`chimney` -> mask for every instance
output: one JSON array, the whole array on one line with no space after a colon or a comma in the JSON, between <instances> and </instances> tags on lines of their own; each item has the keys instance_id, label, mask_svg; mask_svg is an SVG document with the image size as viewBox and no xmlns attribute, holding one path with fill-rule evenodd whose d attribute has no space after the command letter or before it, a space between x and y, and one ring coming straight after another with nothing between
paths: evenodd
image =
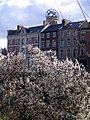
<instances>
[{"instance_id":1,"label":"chimney","mask_svg":"<svg viewBox=\"0 0 90 120\"><path fill-rule=\"evenodd\" d=\"M65 26L70 22L72 21L66 19L62 19L62 25Z\"/></svg>"},{"instance_id":2,"label":"chimney","mask_svg":"<svg viewBox=\"0 0 90 120\"><path fill-rule=\"evenodd\" d=\"M47 24L45 19L43 22L43 26L46 26Z\"/></svg>"},{"instance_id":3,"label":"chimney","mask_svg":"<svg viewBox=\"0 0 90 120\"><path fill-rule=\"evenodd\" d=\"M25 27L18 25L17 26L17 30L20 30Z\"/></svg>"}]
</instances>

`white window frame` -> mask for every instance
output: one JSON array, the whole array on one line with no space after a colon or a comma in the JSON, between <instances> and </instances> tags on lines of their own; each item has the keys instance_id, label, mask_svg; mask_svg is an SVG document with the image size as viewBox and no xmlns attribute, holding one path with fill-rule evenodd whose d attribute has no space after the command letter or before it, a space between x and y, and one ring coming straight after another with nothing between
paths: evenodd
<instances>
[{"instance_id":1,"label":"white window frame","mask_svg":"<svg viewBox=\"0 0 90 120\"><path fill-rule=\"evenodd\" d=\"M77 40L78 39L74 38L73 45L76 46L78 45Z\"/></svg>"},{"instance_id":2,"label":"white window frame","mask_svg":"<svg viewBox=\"0 0 90 120\"><path fill-rule=\"evenodd\" d=\"M46 34L42 33L41 34L41 38L44 39L44 35Z\"/></svg>"},{"instance_id":3,"label":"white window frame","mask_svg":"<svg viewBox=\"0 0 90 120\"><path fill-rule=\"evenodd\" d=\"M77 56L77 49L74 49L73 52L73 57L76 58Z\"/></svg>"},{"instance_id":4,"label":"white window frame","mask_svg":"<svg viewBox=\"0 0 90 120\"><path fill-rule=\"evenodd\" d=\"M71 50L69 49L67 49L67 57L70 58L71 58ZM69 52L68 53L68 51L69 51Z\"/></svg>"},{"instance_id":5,"label":"white window frame","mask_svg":"<svg viewBox=\"0 0 90 120\"><path fill-rule=\"evenodd\" d=\"M67 36L70 36L71 35L71 31L67 31Z\"/></svg>"},{"instance_id":6,"label":"white window frame","mask_svg":"<svg viewBox=\"0 0 90 120\"><path fill-rule=\"evenodd\" d=\"M64 31L61 31L60 33L61 37L64 37Z\"/></svg>"},{"instance_id":7,"label":"white window frame","mask_svg":"<svg viewBox=\"0 0 90 120\"><path fill-rule=\"evenodd\" d=\"M64 58L64 54L65 54L63 49L61 49L60 52L60 57L63 58Z\"/></svg>"},{"instance_id":8,"label":"white window frame","mask_svg":"<svg viewBox=\"0 0 90 120\"><path fill-rule=\"evenodd\" d=\"M80 55L85 55L85 51L84 48L80 47Z\"/></svg>"},{"instance_id":9,"label":"white window frame","mask_svg":"<svg viewBox=\"0 0 90 120\"><path fill-rule=\"evenodd\" d=\"M50 46L50 40L46 40L46 48L49 48Z\"/></svg>"},{"instance_id":10,"label":"white window frame","mask_svg":"<svg viewBox=\"0 0 90 120\"><path fill-rule=\"evenodd\" d=\"M50 38L50 32L49 32L47 33L46 34L46 38Z\"/></svg>"},{"instance_id":11,"label":"white window frame","mask_svg":"<svg viewBox=\"0 0 90 120\"><path fill-rule=\"evenodd\" d=\"M52 47L56 47L56 40L53 39L52 42Z\"/></svg>"},{"instance_id":12,"label":"white window frame","mask_svg":"<svg viewBox=\"0 0 90 120\"><path fill-rule=\"evenodd\" d=\"M44 48L45 44L45 42L43 41L41 41L41 48Z\"/></svg>"},{"instance_id":13,"label":"white window frame","mask_svg":"<svg viewBox=\"0 0 90 120\"><path fill-rule=\"evenodd\" d=\"M8 42L9 45L13 45L13 40L11 39L9 39Z\"/></svg>"},{"instance_id":14,"label":"white window frame","mask_svg":"<svg viewBox=\"0 0 90 120\"><path fill-rule=\"evenodd\" d=\"M55 38L57 35L57 33L55 32L52 33L53 38Z\"/></svg>"},{"instance_id":15,"label":"white window frame","mask_svg":"<svg viewBox=\"0 0 90 120\"><path fill-rule=\"evenodd\" d=\"M21 44L24 45L25 43L25 39L23 37L21 40Z\"/></svg>"},{"instance_id":16,"label":"white window frame","mask_svg":"<svg viewBox=\"0 0 90 120\"><path fill-rule=\"evenodd\" d=\"M67 46L71 46L71 39L69 37L67 40Z\"/></svg>"},{"instance_id":17,"label":"white window frame","mask_svg":"<svg viewBox=\"0 0 90 120\"><path fill-rule=\"evenodd\" d=\"M15 41L16 45L20 45L20 39L15 39Z\"/></svg>"},{"instance_id":18,"label":"white window frame","mask_svg":"<svg viewBox=\"0 0 90 120\"><path fill-rule=\"evenodd\" d=\"M64 43L64 39L61 39L60 42L60 46L63 47L64 47L65 41Z\"/></svg>"}]
</instances>

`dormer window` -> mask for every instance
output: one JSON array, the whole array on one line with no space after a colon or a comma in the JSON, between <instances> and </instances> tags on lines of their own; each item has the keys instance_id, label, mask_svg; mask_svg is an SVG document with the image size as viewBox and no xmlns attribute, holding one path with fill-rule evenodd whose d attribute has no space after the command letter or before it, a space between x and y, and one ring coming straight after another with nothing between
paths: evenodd
<instances>
[{"instance_id":1,"label":"dormer window","mask_svg":"<svg viewBox=\"0 0 90 120\"><path fill-rule=\"evenodd\" d=\"M26 32L26 30L25 29L21 29L21 34L25 34Z\"/></svg>"}]
</instances>

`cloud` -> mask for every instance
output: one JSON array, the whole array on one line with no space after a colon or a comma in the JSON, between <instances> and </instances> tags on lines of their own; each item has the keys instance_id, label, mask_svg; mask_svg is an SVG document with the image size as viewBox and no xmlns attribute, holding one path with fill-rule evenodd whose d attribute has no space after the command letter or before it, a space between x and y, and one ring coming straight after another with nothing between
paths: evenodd
<instances>
[{"instance_id":1,"label":"cloud","mask_svg":"<svg viewBox=\"0 0 90 120\"><path fill-rule=\"evenodd\" d=\"M5 39L0 39L0 48L7 48L7 40Z\"/></svg>"},{"instance_id":2,"label":"cloud","mask_svg":"<svg viewBox=\"0 0 90 120\"><path fill-rule=\"evenodd\" d=\"M16 6L22 8L24 8L31 5L31 2L28 0L8 0L7 3L8 7L9 5L10 7L15 5Z\"/></svg>"},{"instance_id":3,"label":"cloud","mask_svg":"<svg viewBox=\"0 0 90 120\"><path fill-rule=\"evenodd\" d=\"M7 34L7 30L12 29L16 29L16 26L19 24L25 26L30 26L41 25L43 20L45 19L45 14L48 9L55 9L60 13L59 11L61 11L64 17L64 18L69 19L72 21L75 21L84 19L84 18L80 9L76 1L77 0L56 0L56 3L55 2L54 0L48 1L50 0L0 0L0 39L1 42L1 39L6 38ZM83 9L89 14L90 7L86 1L84 0L79 0L81 5L82 5ZM60 14L59 20L60 18L60 23L62 19L61 15ZM57 6L56 4L57 3Z\"/></svg>"},{"instance_id":4,"label":"cloud","mask_svg":"<svg viewBox=\"0 0 90 120\"><path fill-rule=\"evenodd\" d=\"M0 5L2 5L7 4L9 7L16 6L20 8L24 8L31 5L31 4L30 0L0 0Z\"/></svg>"}]
</instances>

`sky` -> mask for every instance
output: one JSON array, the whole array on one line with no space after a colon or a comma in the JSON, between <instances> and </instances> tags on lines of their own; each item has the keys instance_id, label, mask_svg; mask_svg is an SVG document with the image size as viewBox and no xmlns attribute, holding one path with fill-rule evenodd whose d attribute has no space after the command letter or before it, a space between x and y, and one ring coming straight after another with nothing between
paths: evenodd
<instances>
[{"instance_id":1,"label":"sky","mask_svg":"<svg viewBox=\"0 0 90 120\"><path fill-rule=\"evenodd\" d=\"M17 25L21 25L26 27L42 25L43 24L43 20L45 20L45 13L50 9L54 9L58 11L59 15L59 23L63 20L61 19L65 18L71 20L72 22L75 21L83 20L85 19L77 2L77 0L0 0L0 48L6 48L7 46L7 30L17 29L16 28ZM90 4L90 0L78 0L85 14L87 20L90 21ZM62 13L63 17L61 16L60 12Z\"/></svg>"}]
</instances>

